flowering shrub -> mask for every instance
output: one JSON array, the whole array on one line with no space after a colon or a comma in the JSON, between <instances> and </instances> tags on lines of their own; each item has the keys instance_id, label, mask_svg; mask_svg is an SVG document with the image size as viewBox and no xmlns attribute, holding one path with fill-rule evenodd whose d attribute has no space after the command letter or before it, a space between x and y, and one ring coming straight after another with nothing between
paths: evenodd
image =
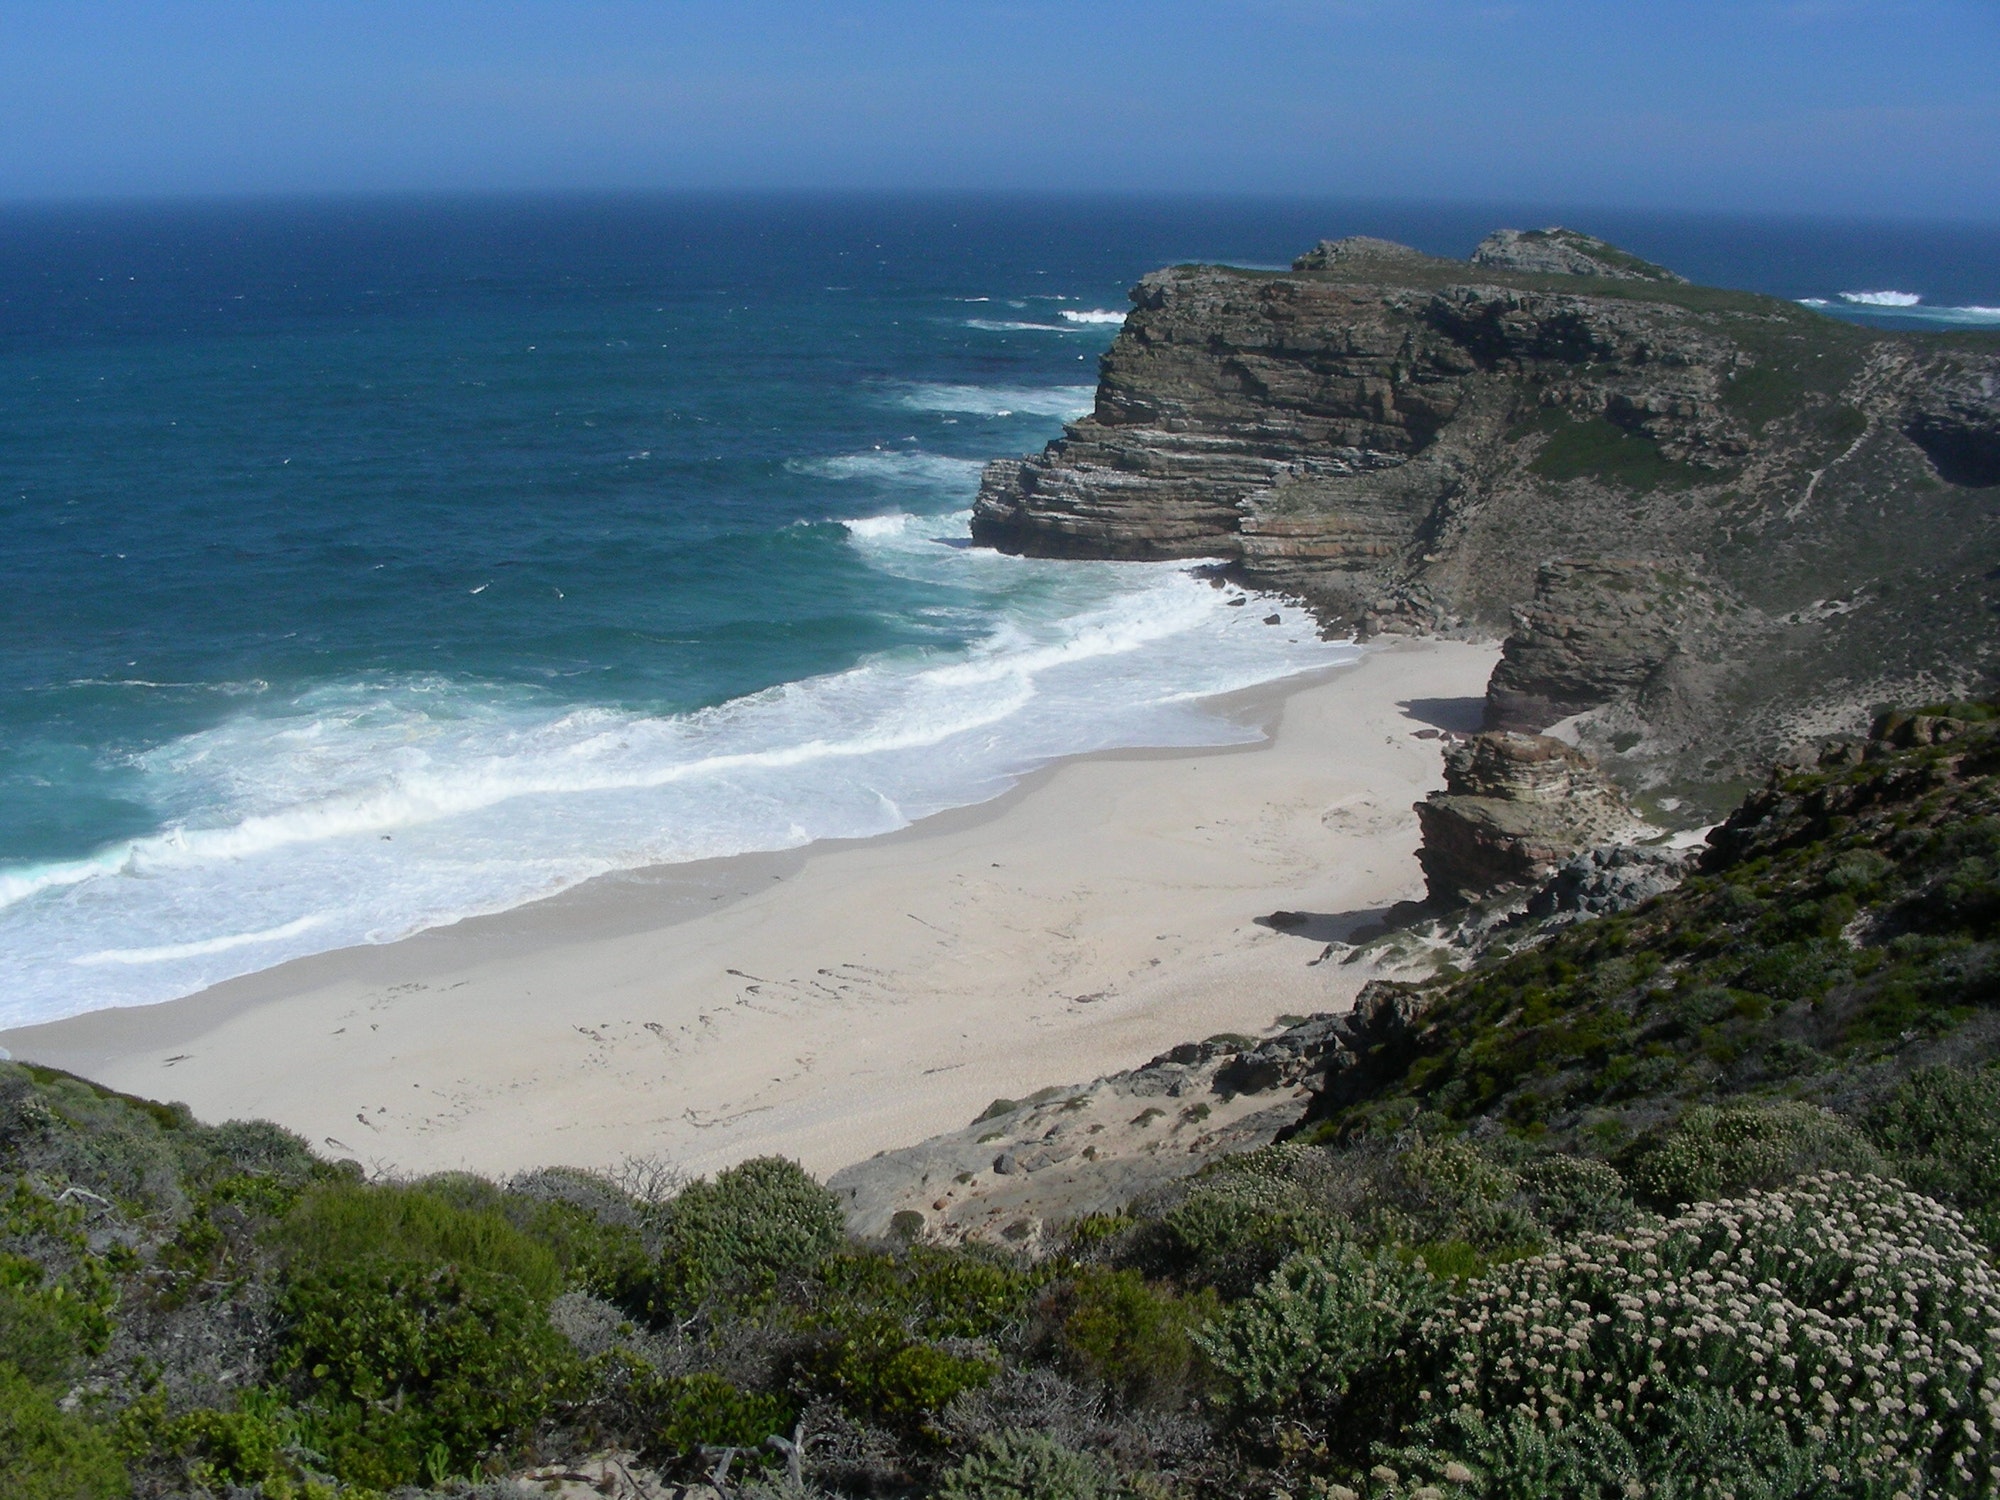
<instances>
[{"instance_id":1,"label":"flowering shrub","mask_svg":"<svg viewBox=\"0 0 2000 1500\"><path fill-rule=\"evenodd\" d=\"M1490 1494L1542 1493L1534 1474L1554 1475L1578 1463L1607 1479L1622 1471L1642 1485L1690 1476L1689 1493L1703 1492L1728 1454L1753 1456L1745 1471L1817 1473L1814 1492L1870 1496L1991 1493L2000 1477L2000 1282L1960 1215L1891 1182L1825 1172L1787 1189L1709 1204L1621 1236L1590 1236L1474 1282L1423 1326L1424 1339L1443 1371L1397 1460L1441 1476L1447 1466Z\"/></svg>"}]
</instances>

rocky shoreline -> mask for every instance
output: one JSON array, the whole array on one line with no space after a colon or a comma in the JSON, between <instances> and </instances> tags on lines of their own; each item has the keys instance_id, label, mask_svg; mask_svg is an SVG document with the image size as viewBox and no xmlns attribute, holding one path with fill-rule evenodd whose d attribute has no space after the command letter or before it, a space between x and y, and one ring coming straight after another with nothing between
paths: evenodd
<instances>
[{"instance_id":1,"label":"rocky shoreline","mask_svg":"<svg viewBox=\"0 0 2000 1500\"><path fill-rule=\"evenodd\" d=\"M1630 784L1686 789L1744 774L1772 755L1835 732L1859 733L1883 703L1977 692L2000 666L2000 509L2000 339L1867 331L1770 297L1698 287L1586 235L1555 230L1495 233L1464 263L1365 238L1325 242L1281 274L1189 265L1151 273L1133 289L1133 311L1104 361L1095 409L1038 456L989 464L975 506L974 537L1006 551L1075 558L1219 557L1239 579L1306 599L1331 631L1509 635L1507 663L1493 685L1488 727L1543 731L1559 722Z\"/></svg>"}]
</instances>

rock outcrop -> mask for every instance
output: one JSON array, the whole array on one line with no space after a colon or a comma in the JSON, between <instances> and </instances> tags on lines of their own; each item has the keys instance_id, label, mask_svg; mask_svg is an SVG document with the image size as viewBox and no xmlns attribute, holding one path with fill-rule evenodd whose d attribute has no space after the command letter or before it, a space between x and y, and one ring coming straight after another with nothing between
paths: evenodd
<instances>
[{"instance_id":1,"label":"rock outcrop","mask_svg":"<svg viewBox=\"0 0 2000 1500\"><path fill-rule=\"evenodd\" d=\"M1095 409L1038 456L989 465L975 505L974 537L1002 549L1050 557L1219 558L1243 581L1303 597L1333 630L1502 632L1528 611L1496 700L1495 724L1525 725L1582 712L1581 740L1598 753L1635 738L1655 780L1739 772L1790 744L1863 727L1877 702L1975 693L2000 671L2000 340L1868 331L1776 299L1695 287L1586 235L1554 230L1494 235L1467 264L1369 238L1326 241L1281 273L1184 266L1147 275L1133 291L1133 311L1103 362ZM1649 580L1625 599L1610 558ZM1558 558L1572 570L1536 595L1544 565Z\"/></svg>"},{"instance_id":2,"label":"rock outcrop","mask_svg":"<svg viewBox=\"0 0 2000 1500\"><path fill-rule=\"evenodd\" d=\"M1312 1015L1266 1038L1221 1037L1177 1047L1136 1069L1083 1084L1045 1089L1028 1101L1000 1100L967 1127L844 1169L827 1180L845 1204L849 1231L863 1238L920 1237L935 1242L981 1240L1028 1249L1046 1248L1048 1230L1090 1214L1116 1212L1142 1195L1168 1188L1223 1156L1268 1145L1309 1115L1352 1102L1400 1063L1422 1013L1423 1000L1414 986L1376 979L1363 987L1349 1012Z\"/></svg>"},{"instance_id":3,"label":"rock outcrop","mask_svg":"<svg viewBox=\"0 0 2000 1500\"><path fill-rule=\"evenodd\" d=\"M1539 274L1553 274L1685 284L1685 278L1661 266L1643 260L1593 236L1556 226L1541 230L1499 229L1478 244L1471 258L1472 264Z\"/></svg>"},{"instance_id":4,"label":"rock outcrop","mask_svg":"<svg viewBox=\"0 0 2000 1500\"><path fill-rule=\"evenodd\" d=\"M1621 702L1643 706L1650 690L1666 686L1668 667L1700 639L1696 625L1710 623L1716 606L1683 572L1640 562L1613 560L1556 560L1539 569L1533 598L1514 612L1514 628L1504 642L1502 658L1488 684L1484 725L1490 729L1538 732L1572 716Z\"/></svg>"},{"instance_id":5,"label":"rock outcrop","mask_svg":"<svg viewBox=\"0 0 2000 1500\"><path fill-rule=\"evenodd\" d=\"M1635 908L1678 885L1699 859L1700 850L1616 843L1583 851L1562 864L1526 904L1525 915L1532 920L1557 920L1611 915Z\"/></svg>"},{"instance_id":6,"label":"rock outcrop","mask_svg":"<svg viewBox=\"0 0 2000 1500\"><path fill-rule=\"evenodd\" d=\"M1415 806L1423 835L1418 856L1433 904L1445 906L1481 901L1506 891L1527 889L1544 882L1582 849L1634 836L1643 826L1621 792L1598 770L1592 758L1562 741L1539 735L1487 731L1447 750L1445 760L1446 787Z\"/></svg>"}]
</instances>

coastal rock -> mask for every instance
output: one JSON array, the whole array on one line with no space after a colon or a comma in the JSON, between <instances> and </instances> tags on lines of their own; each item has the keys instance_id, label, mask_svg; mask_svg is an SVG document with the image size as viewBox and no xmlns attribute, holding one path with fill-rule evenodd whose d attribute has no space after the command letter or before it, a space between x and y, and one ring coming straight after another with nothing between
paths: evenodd
<instances>
[{"instance_id":1,"label":"coastal rock","mask_svg":"<svg viewBox=\"0 0 2000 1500\"><path fill-rule=\"evenodd\" d=\"M1432 258L1410 247L1397 242L1370 236L1352 236L1334 240L1323 240L1311 250L1295 258L1292 268L1295 272L1310 272L1369 262L1399 262L1412 266L1430 263Z\"/></svg>"},{"instance_id":2,"label":"coastal rock","mask_svg":"<svg viewBox=\"0 0 2000 1500\"><path fill-rule=\"evenodd\" d=\"M890 1237L900 1225L921 1223L920 1235L933 1242L980 1240L1033 1250L1047 1247L1048 1231L1088 1214L1109 1212L1200 1171L1217 1158L1271 1144L1308 1117L1359 1097L1405 1061L1428 1001L1415 985L1376 980L1364 985L1350 1011L1308 1016L1261 1040L1229 1035L1179 1046L1138 1068L1080 1085L1043 1090L1033 1102L1002 1101L966 1128L843 1169L827 1181L844 1202L850 1232L869 1240Z\"/></svg>"},{"instance_id":3,"label":"coastal rock","mask_svg":"<svg viewBox=\"0 0 2000 1500\"><path fill-rule=\"evenodd\" d=\"M1537 919L1612 915L1635 908L1675 887L1694 866L1700 851L1618 843L1589 849L1567 860L1527 902L1526 916Z\"/></svg>"},{"instance_id":4,"label":"coastal rock","mask_svg":"<svg viewBox=\"0 0 2000 1500\"><path fill-rule=\"evenodd\" d=\"M1598 238L1557 226L1539 230L1499 229L1480 242L1471 259L1477 265L1534 273L1684 283L1686 279L1665 268L1633 256Z\"/></svg>"},{"instance_id":5,"label":"coastal rock","mask_svg":"<svg viewBox=\"0 0 2000 1500\"><path fill-rule=\"evenodd\" d=\"M1540 568L1532 601L1514 611L1514 625L1488 686L1484 725L1490 729L1536 732L1571 716L1623 700L1639 700L1681 649L1693 617L1707 614L1707 602L1683 572L1641 562L1608 560L1557 560Z\"/></svg>"},{"instance_id":6,"label":"coastal rock","mask_svg":"<svg viewBox=\"0 0 2000 1500\"><path fill-rule=\"evenodd\" d=\"M1621 792L1605 778L1588 755L1558 740L1539 735L1487 731L1447 750L1445 758L1446 788L1416 805L1423 838L1418 855L1432 902L1444 906L1481 901L1501 891L1540 884L1580 850L1630 834L1642 825Z\"/></svg>"},{"instance_id":7,"label":"coastal rock","mask_svg":"<svg viewBox=\"0 0 2000 1500\"><path fill-rule=\"evenodd\" d=\"M988 465L974 506L974 539L1007 551L1053 557L1217 559L1238 581L1304 599L1330 631L1504 634L1526 613L1493 698L1496 727L1539 727L1582 711L1581 741L1627 775L1657 781L1743 774L1796 744L1862 730L1879 702L1971 694L2000 672L2000 512L1968 496L2000 480L2000 357L1967 341L1859 328L1774 298L1695 287L1587 235L1550 230L1493 235L1467 263L1363 238L1323 242L1282 274L1186 265L1145 276L1103 365L1094 410L1038 455ZM1629 590L1613 586L1615 567L1652 569Z\"/></svg>"}]
</instances>

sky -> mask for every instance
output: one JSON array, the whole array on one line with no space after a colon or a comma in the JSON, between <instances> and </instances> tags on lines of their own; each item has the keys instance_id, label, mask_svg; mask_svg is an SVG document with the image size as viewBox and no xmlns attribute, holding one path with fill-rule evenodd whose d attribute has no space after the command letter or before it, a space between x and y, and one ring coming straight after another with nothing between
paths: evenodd
<instances>
[{"instance_id":1,"label":"sky","mask_svg":"<svg viewBox=\"0 0 2000 1500\"><path fill-rule=\"evenodd\" d=\"M1237 193L1449 201L1523 200L1648 208L2000 221L2000 0L1564 0L1516 4L1429 0L877 0L394 0L47 0L0 0L0 201L334 193L681 190L954 190Z\"/></svg>"}]
</instances>

